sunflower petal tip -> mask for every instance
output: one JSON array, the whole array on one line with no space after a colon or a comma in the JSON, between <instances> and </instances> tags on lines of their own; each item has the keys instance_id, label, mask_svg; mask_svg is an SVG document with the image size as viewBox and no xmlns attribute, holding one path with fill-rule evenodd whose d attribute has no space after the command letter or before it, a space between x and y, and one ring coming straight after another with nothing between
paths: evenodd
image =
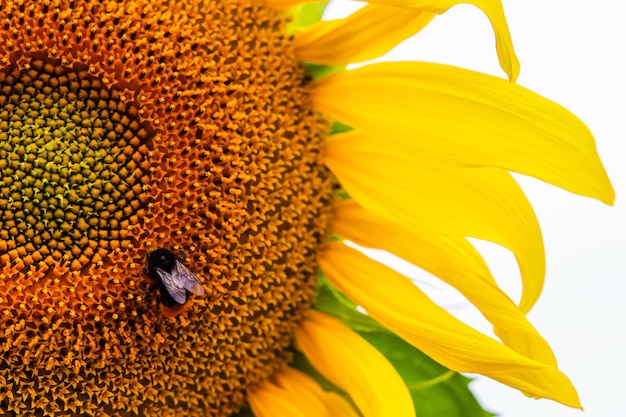
<instances>
[{"instance_id":1,"label":"sunflower petal tip","mask_svg":"<svg viewBox=\"0 0 626 417\"><path fill-rule=\"evenodd\" d=\"M509 80L512 85L516 83L520 73L520 62L516 55L512 52L506 57L509 60L505 60L502 54L500 60L501 67L507 75Z\"/></svg>"},{"instance_id":2,"label":"sunflower petal tip","mask_svg":"<svg viewBox=\"0 0 626 417\"><path fill-rule=\"evenodd\" d=\"M601 200L601 201L610 206L614 206L616 197L616 194L614 189L610 183L608 185L608 190L605 199Z\"/></svg>"},{"instance_id":3,"label":"sunflower petal tip","mask_svg":"<svg viewBox=\"0 0 626 417\"><path fill-rule=\"evenodd\" d=\"M517 67L510 70L508 74L509 76L509 80L512 84L516 83L520 73L520 68L519 63L517 63Z\"/></svg>"}]
</instances>

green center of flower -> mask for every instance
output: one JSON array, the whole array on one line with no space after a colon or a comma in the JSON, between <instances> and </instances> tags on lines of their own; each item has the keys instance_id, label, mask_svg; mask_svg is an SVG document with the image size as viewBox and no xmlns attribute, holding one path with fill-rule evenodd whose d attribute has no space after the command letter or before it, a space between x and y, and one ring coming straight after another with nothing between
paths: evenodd
<instances>
[{"instance_id":1,"label":"green center of flower","mask_svg":"<svg viewBox=\"0 0 626 417\"><path fill-rule=\"evenodd\" d=\"M144 175L139 165L146 156L148 148L144 144L150 135L137 120L137 108L125 99L120 91L107 88L101 80L84 70L69 70L49 62L34 61L24 69L10 68L0 72L1 91L0 100L0 237L8 247L0 249L4 263L20 258L27 265L43 260L50 263L64 258L73 260L72 268L84 266L98 250L114 249L129 245L124 232L139 221L134 211L147 199L138 180Z\"/></svg>"}]
</instances>

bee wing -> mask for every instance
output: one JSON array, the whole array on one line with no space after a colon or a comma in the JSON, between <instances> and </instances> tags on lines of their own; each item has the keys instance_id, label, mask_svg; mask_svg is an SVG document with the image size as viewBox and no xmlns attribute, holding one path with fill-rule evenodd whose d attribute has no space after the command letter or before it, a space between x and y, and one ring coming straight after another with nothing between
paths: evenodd
<instances>
[{"instance_id":1,"label":"bee wing","mask_svg":"<svg viewBox=\"0 0 626 417\"><path fill-rule=\"evenodd\" d=\"M156 271L159 275L168 293L169 293L173 300L180 304L184 304L186 301L186 290L183 283L180 279L176 273L172 274L168 273L160 268L156 268Z\"/></svg>"},{"instance_id":2,"label":"bee wing","mask_svg":"<svg viewBox=\"0 0 626 417\"><path fill-rule=\"evenodd\" d=\"M177 260L175 265L175 269L173 273L180 280L183 287L187 290L191 292L196 295L203 295L205 291L198 279L196 275L187 268L187 267Z\"/></svg>"}]
</instances>

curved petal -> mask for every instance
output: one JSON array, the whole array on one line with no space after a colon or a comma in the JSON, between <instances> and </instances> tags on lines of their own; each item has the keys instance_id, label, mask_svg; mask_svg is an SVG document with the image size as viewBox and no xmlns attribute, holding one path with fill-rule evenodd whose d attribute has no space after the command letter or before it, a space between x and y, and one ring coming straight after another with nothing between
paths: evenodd
<instances>
[{"instance_id":1,"label":"curved petal","mask_svg":"<svg viewBox=\"0 0 626 417\"><path fill-rule=\"evenodd\" d=\"M438 362L451 369L460 372L479 373L521 390L528 395L535 397L549 398L572 407L580 407L577 393L568 378L555 367L532 360L521 355L459 321L434 303L409 280L389 268L338 242L331 242L319 258L320 266L333 285L366 310L369 315Z\"/></svg>"},{"instance_id":2,"label":"curved petal","mask_svg":"<svg viewBox=\"0 0 626 417\"><path fill-rule=\"evenodd\" d=\"M368 0L369 3L398 7L413 8L438 14L442 14L454 5L461 4L469 4L477 7L483 11L489 19L493 27L496 39L496 48L500 64L502 68L508 75L511 81L515 81L519 74L520 66L518 58L515 54L510 33L502 5L501 0Z\"/></svg>"},{"instance_id":3,"label":"curved petal","mask_svg":"<svg viewBox=\"0 0 626 417\"><path fill-rule=\"evenodd\" d=\"M455 236L473 237L494 242L510 249L516 256L522 277L523 285L520 308L527 313L541 293L545 270L545 258L541 232L532 208L519 186L507 172L497 168L474 168L442 166L437 155L411 152L390 142L386 142L352 131L330 137L326 143L324 161L336 176L349 195L368 211L389 220L416 235Z\"/></svg>"},{"instance_id":4,"label":"curved petal","mask_svg":"<svg viewBox=\"0 0 626 417\"><path fill-rule=\"evenodd\" d=\"M385 6L420 10L426 12L438 14L442 14L454 5L461 4L470 4L475 6L482 10L489 19L493 27L496 39L496 48L500 64L502 68L508 75L511 81L515 81L519 74L520 67L518 58L515 54L510 33L502 5L500 0L367 0L371 4L377 4L381 6ZM284 10L295 6L299 4L309 2L315 0L264 0L267 6L276 10Z\"/></svg>"},{"instance_id":5,"label":"curved petal","mask_svg":"<svg viewBox=\"0 0 626 417\"><path fill-rule=\"evenodd\" d=\"M613 202L615 194L597 153L593 136L579 119L564 108L524 88L496 77L445 65L404 62L374 64L332 75L318 81L313 89L314 106L320 111L372 136L384 138L385 143L394 142L406 152L422 153L435 152L442 161L468 166L495 166L532 176L578 194L592 197L609 204Z\"/></svg>"},{"instance_id":6,"label":"curved petal","mask_svg":"<svg viewBox=\"0 0 626 417\"><path fill-rule=\"evenodd\" d=\"M331 416L352 417L360 417L354 409L350 405L347 401L338 394L331 392L326 392L324 398L325 403L328 410Z\"/></svg>"},{"instance_id":7,"label":"curved petal","mask_svg":"<svg viewBox=\"0 0 626 417\"><path fill-rule=\"evenodd\" d=\"M350 63L360 62L376 58L386 53L399 43L417 33L431 21L435 14L415 9L409 9L371 5L362 8L346 18L328 21L321 21L313 25L305 31L298 32L295 37L296 54L301 61L330 65L346 65Z\"/></svg>"},{"instance_id":8,"label":"curved petal","mask_svg":"<svg viewBox=\"0 0 626 417\"><path fill-rule=\"evenodd\" d=\"M269 417L282 416L307 417L311 416L320 417L332 417L336 416L353 417L359 417L356 412L345 399L333 392L325 392L314 379L292 368L288 368L277 372L259 387L248 392L248 402L256 417Z\"/></svg>"},{"instance_id":9,"label":"curved petal","mask_svg":"<svg viewBox=\"0 0 626 417\"><path fill-rule=\"evenodd\" d=\"M324 415L324 413L330 416L358 417L356 411L350 406L346 400L337 394L332 392L325 392L317 382L309 376L292 368L288 368L276 374L273 379L278 386L290 393L295 393L299 397L308 397L311 399L301 406L307 408L309 403L313 404L316 408L318 415ZM318 409L316 400L323 405L324 409Z\"/></svg>"},{"instance_id":10,"label":"curved petal","mask_svg":"<svg viewBox=\"0 0 626 417\"><path fill-rule=\"evenodd\" d=\"M341 237L366 247L386 250L420 267L438 277L455 288L482 312L486 319L494 325L494 331L506 345L521 354L532 359L556 367L556 360L550 347L511 300L496 284L481 256L464 237L418 236L369 213L351 199L337 204L330 229Z\"/></svg>"},{"instance_id":11,"label":"curved petal","mask_svg":"<svg viewBox=\"0 0 626 417\"><path fill-rule=\"evenodd\" d=\"M307 314L296 334L296 345L305 355L311 364L328 380L348 393L364 417L376 417L415 416L414 406L408 389L396 371L383 355L353 331L338 320L322 313L311 310Z\"/></svg>"},{"instance_id":12,"label":"curved petal","mask_svg":"<svg viewBox=\"0 0 626 417\"><path fill-rule=\"evenodd\" d=\"M256 417L272 417L276 416L307 417L328 416L328 414L313 414L317 411L316 404L302 402L302 398L291 395L281 390L269 381L267 381L257 389L248 392L248 402L255 416Z\"/></svg>"},{"instance_id":13,"label":"curved petal","mask_svg":"<svg viewBox=\"0 0 626 417\"><path fill-rule=\"evenodd\" d=\"M307 375L292 368L287 368L277 372L268 380L256 389L249 391L248 396L249 403L256 417L294 416L311 417L332 417L337 416L358 417L356 412L345 399L335 393L323 391L317 382Z\"/></svg>"}]
</instances>

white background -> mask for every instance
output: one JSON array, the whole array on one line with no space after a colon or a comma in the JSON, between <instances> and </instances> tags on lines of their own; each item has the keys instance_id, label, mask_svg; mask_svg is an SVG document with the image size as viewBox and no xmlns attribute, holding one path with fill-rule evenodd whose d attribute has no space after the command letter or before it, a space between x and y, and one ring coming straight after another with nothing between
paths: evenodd
<instances>
[{"instance_id":1,"label":"white background","mask_svg":"<svg viewBox=\"0 0 626 417\"><path fill-rule=\"evenodd\" d=\"M533 400L499 383L480 377L470 385L485 408L504 417L585 417L626 416L626 170L626 28L621 0L597 0L593 2L578 0L502 0L522 69L517 82L566 107L585 121L596 137L598 150L618 195L614 208L593 200L574 195L532 179L518 176L536 212L543 229L548 262L545 288L542 297L529 315L530 320L553 347L561 368L571 379L578 390L585 412L568 408L548 400ZM438 17L420 34L396 48L384 59L430 61L455 65L504 77L496 58L493 32L487 19L477 8L460 4ZM477 314L450 291L415 269L407 268L406 272L420 282L426 282L430 294L460 318L486 332L490 330ZM519 299L519 277L512 257L507 251L482 243L480 247L499 282L515 300ZM345 15L347 1L333 4L326 18Z\"/></svg>"}]
</instances>

